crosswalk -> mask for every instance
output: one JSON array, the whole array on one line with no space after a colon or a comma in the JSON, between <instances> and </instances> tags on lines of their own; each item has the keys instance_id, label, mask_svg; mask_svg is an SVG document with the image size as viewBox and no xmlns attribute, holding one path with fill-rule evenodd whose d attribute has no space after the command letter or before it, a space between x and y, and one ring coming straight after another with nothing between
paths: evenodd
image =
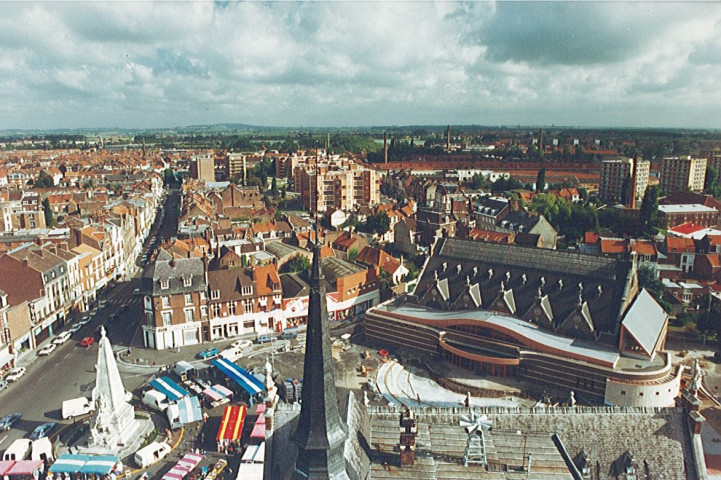
<instances>
[{"instance_id":1,"label":"crosswalk","mask_svg":"<svg viewBox=\"0 0 721 480\"><path fill-rule=\"evenodd\" d=\"M124 297L122 298L118 298L107 300L105 304L101 309L107 309L111 311L115 311L119 310L124 307L130 308L134 308L137 306L142 306L142 299L138 297L128 298Z\"/></svg>"}]
</instances>

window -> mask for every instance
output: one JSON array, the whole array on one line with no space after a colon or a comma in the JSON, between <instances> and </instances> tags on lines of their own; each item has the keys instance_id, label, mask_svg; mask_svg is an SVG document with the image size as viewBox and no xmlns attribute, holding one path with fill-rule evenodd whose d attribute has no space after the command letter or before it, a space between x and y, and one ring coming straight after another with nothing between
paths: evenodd
<instances>
[{"instance_id":1,"label":"window","mask_svg":"<svg viewBox=\"0 0 721 480\"><path fill-rule=\"evenodd\" d=\"M235 315L236 313L236 303L234 302L228 302L228 306L229 314L231 315Z\"/></svg>"},{"instance_id":2,"label":"window","mask_svg":"<svg viewBox=\"0 0 721 480\"><path fill-rule=\"evenodd\" d=\"M190 305L193 303L192 298L192 294L190 293L186 293L185 296L185 303L186 305Z\"/></svg>"},{"instance_id":3,"label":"window","mask_svg":"<svg viewBox=\"0 0 721 480\"><path fill-rule=\"evenodd\" d=\"M171 325L171 312L162 312L163 324L164 325L166 326Z\"/></svg>"},{"instance_id":4,"label":"window","mask_svg":"<svg viewBox=\"0 0 721 480\"><path fill-rule=\"evenodd\" d=\"M252 302L249 302L244 305L244 309L245 313L252 313L253 311Z\"/></svg>"},{"instance_id":5,"label":"window","mask_svg":"<svg viewBox=\"0 0 721 480\"><path fill-rule=\"evenodd\" d=\"M200 293L200 299L202 300L206 300L206 293L207 292L203 291L198 292Z\"/></svg>"},{"instance_id":6,"label":"window","mask_svg":"<svg viewBox=\"0 0 721 480\"><path fill-rule=\"evenodd\" d=\"M170 303L169 298L168 296L165 296L161 297L161 304L162 308L170 308Z\"/></svg>"},{"instance_id":7,"label":"window","mask_svg":"<svg viewBox=\"0 0 721 480\"><path fill-rule=\"evenodd\" d=\"M211 299L219 299L220 297L220 291L218 290L214 290L212 291L211 292Z\"/></svg>"},{"instance_id":8,"label":"window","mask_svg":"<svg viewBox=\"0 0 721 480\"><path fill-rule=\"evenodd\" d=\"M207 306L202 306L200 307L201 311L201 317L207 317L208 315L208 310Z\"/></svg>"},{"instance_id":9,"label":"window","mask_svg":"<svg viewBox=\"0 0 721 480\"><path fill-rule=\"evenodd\" d=\"M194 318L193 309L187 309L184 311L185 315L185 321L188 322L193 322L194 320Z\"/></svg>"},{"instance_id":10,"label":"window","mask_svg":"<svg viewBox=\"0 0 721 480\"><path fill-rule=\"evenodd\" d=\"M254 329L255 325L255 324L254 320L247 320L243 323L243 327L247 329Z\"/></svg>"},{"instance_id":11,"label":"window","mask_svg":"<svg viewBox=\"0 0 721 480\"><path fill-rule=\"evenodd\" d=\"M251 295L253 290L252 285L250 286L243 286L242 289L242 295Z\"/></svg>"},{"instance_id":12,"label":"window","mask_svg":"<svg viewBox=\"0 0 721 480\"><path fill-rule=\"evenodd\" d=\"M185 287L190 287L192 284L192 275L189 277L183 277L183 283Z\"/></svg>"},{"instance_id":13,"label":"window","mask_svg":"<svg viewBox=\"0 0 721 480\"><path fill-rule=\"evenodd\" d=\"M169 280L162 280L160 281L161 289L168 289L169 287Z\"/></svg>"},{"instance_id":14,"label":"window","mask_svg":"<svg viewBox=\"0 0 721 480\"><path fill-rule=\"evenodd\" d=\"M216 318L220 316L220 304L212 304L211 307L212 314L214 318Z\"/></svg>"}]
</instances>

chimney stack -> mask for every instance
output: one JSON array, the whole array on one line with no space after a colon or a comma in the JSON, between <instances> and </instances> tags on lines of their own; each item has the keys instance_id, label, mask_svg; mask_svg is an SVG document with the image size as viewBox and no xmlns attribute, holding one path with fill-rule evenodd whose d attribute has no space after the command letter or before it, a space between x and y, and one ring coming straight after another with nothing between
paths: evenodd
<instances>
[{"instance_id":1,"label":"chimney stack","mask_svg":"<svg viewBox=\"0 0 721 480\"><path fill-rule=\"evenodd\" d=\"M400 461L401 467L408 466L413 466L415 461L415 455L414 453L416 446L417 426L414 414L407 407L404 412L401 413L400 424Z\"/></svg>"},{"instance_id":2,"label":"chimney stack","mask_svg":"<svg viewBox=\"0 0 721 480\"><path fill-rule=\"evenodd\" d=\"M384 163L387 164L388 162L388 153L387 136L387 132L384 132Z\"/></svg>"}]
</instances>

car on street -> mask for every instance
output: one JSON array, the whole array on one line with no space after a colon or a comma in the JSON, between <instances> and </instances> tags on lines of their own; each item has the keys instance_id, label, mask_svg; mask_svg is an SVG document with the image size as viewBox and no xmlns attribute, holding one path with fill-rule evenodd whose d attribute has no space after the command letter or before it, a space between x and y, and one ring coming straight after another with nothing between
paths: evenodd
<instances>
[{"instance_id":1,"label":"car on street","mask_svg":"<svg viewBox=\"0 0 721 480\"><path fill-rule=\"evenodd\" d=\"M55 338L52 343L56 345L60 345L64 343L69 340L72 334L70 331L66 331L59 334Z\"/></svg>"},{"instance_id":2,"label":"car on street","mask_svg":"<svg viewBox=\"0 0 721 480\"><path fill-rule=\"evenodd\" d=\"M82 327L83 326L78 323L71 326L68 331L71 335L79 331Z\"/></svg>"},{"instance_id":3,"label":"car on street","mask_svg":"<svg viewBox=\"0 0 721 480\"><path fill-rule=\"evenodd\" d=\"M203 359L211 358L216 356L219 354L219 350L214 347L213 347L205 349L198 354L198 358Z\"/></svg>"},{"instance_id":4,"label":"car on street","mask_svg":"<svg viewBox=\"0 0 721 480\"><path fill-rule=\"evenodd\" d=\"M80 346L87 347L89 347L93 345L95 341L94 337L85 337L81 340L80 345Z\"/></svg>"},{"instance_id":5,"label":"car on street","mask_svg":"<svg viewBox=\"0 0 721 480\"><path fill-rule=\"evenodd\" d=\"M26 372L25 367L17 367L10 370L10 371L5 377L5 381L8 382L12 383L13 382L17 382L25 373Z\"/></svg>"},{"instance_id":6,"label":"car on street","mask_svg":"<svg viewBox=\"0 0 721 480\"><path fill-rule=\"evenodd\" d=\"M140 288L136 288L135 290L134 288L133 295L140 295L141 291Z\"/></svg>"},{"instance_id":7,"label":"car on street","mask_svg":"<svg viewBox=\"0 0 721 480\"><path fill-rule=\"evenodd\" d=\"M0 431L6 431L10 429L14 423L22 417L22 413L11 414L0 418Z\"/></svg>"},{"instance_id":8,"label":"car on street","mask_svg":"<svg viewBox=\"0 0 721 480\"><path fill-rule=\"evenodd\" d=\"M297 332L291 331L285 331L278 337L281 339L292 339L297 338L298 335Z\"/></svg>"},{"instance_id":9,"label":"car on street","mask_svg":"<svg viewBox=\"0 0 721 480\"><path fill-rule=\"evenodd\" d=\"M246 339L241 339L232 343L231 346L242 349L245 348L251 347L253 344L252 340Z\"/></svg>"},{"instance_id":10,"label":"car on street","mask_svg":"<svg viewBox=\"0 0 721 480\"><path fill-rule=\"evenodd\" d=\"M57 344L53 343L50 343L44 347L39 350L38 353L39 356L45 356L49 355L57 348Z\"/></svg>"},{"instance_id":11,"label":"car on street","mask_svg":"<svg viewBox=\"0 0 721 480\"><path fill-rule=\"evenodd\" d=\"M91 317L89 316L83 316L80 321L77 322L77 325L80 325L81 327L86 325L91 322Z\"/></svg>"},{"instance_id":12,"label":"car on street","mask_svg":"<svg viewBox=\"0 0 721 480\"><path fill-rule=\"evenodd\" d=\"M43 438L48 436L51 431L56 427L56 423L52 422L48 422L40 425L33 430L29 437L30 439L35 440Z\"/></svg>"},{"instance_id":13,"label":"car on street","mask_svg":"<svg viewBox=\"0 0 721 480\"><path fill-rule=\"evenodd\" d=\"M5 390L8 386L9 385L8 382L4 381L5 380L0 380L0 391L1 391Z\"/></svg>"}]
</instances>

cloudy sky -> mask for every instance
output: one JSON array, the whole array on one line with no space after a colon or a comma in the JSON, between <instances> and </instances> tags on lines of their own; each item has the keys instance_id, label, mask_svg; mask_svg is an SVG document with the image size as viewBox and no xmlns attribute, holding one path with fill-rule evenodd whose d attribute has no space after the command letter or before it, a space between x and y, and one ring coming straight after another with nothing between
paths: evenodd
<instances>
[{"instance_id":1,"label":"cloudy sky","mask_svg":"<svg viewBox=\"0 0 721 480\"><path fill-rule=\"evenodd\" d=\"M439 2L124 2L4 2L0 2L0 130L94 127L161 127L234 122L258 125L319 126L415 125L420 124L546 125L721 128L721 4L717 2Z\"/></svg>"}]
</instances>

